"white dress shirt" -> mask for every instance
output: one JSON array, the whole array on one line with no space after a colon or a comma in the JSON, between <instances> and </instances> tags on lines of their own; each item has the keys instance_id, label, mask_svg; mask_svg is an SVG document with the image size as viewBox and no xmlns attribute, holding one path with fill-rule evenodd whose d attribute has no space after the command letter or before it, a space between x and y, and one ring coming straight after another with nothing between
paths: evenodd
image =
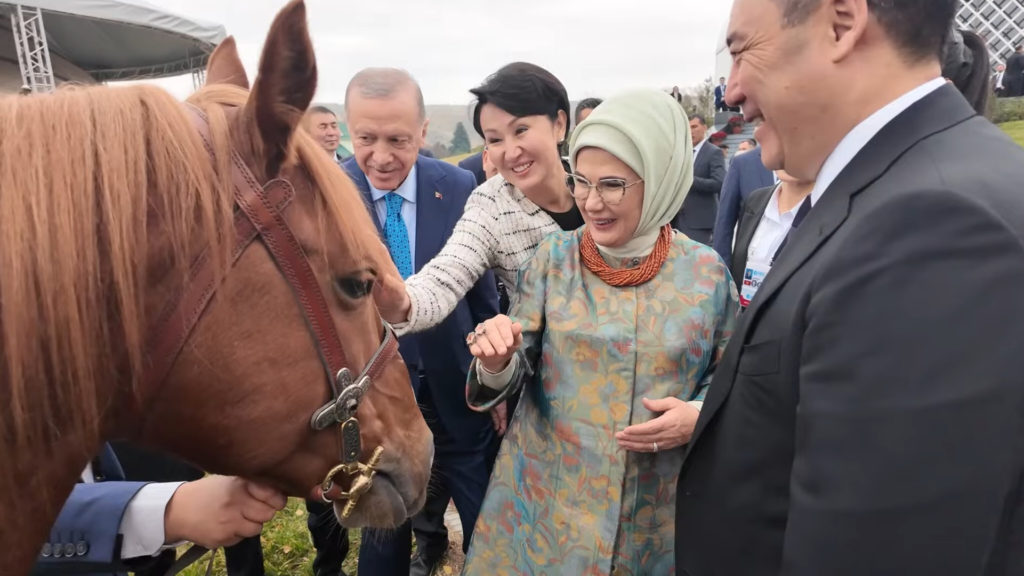
<instances>
[{"instance_id":1,"label":"white dress shirt","mask_svg":"<svg viewBox=\"0 0 1024 576\"><path fill-rule=\"evenodd\" d=\"M944 78L937 78L923 84L901 96L877 111L859 124L844 137L823 164L811 194L811 202L814 206L829 187L846 167L856 156L884 127L912 105L946 84Z\"/></svg>"},{"instance_id":2,"label":"white dress shirt","mask_svg":"<svg viewBox=\"0 0 1024 576\"><path fill-rule=\"evenodd\" d=\"M786 212L780 212L779 199L781 186L777 184L749 244L747 257L748 263L761 262L770 265L776 253L790 230L800 203L796 205Z\"/></svg>"},{"instance_id":3,"label":"white dress shirt","mask_svg":"<svg viewBox=\"0 0 1024 576\"><path fill-rule=\"evenodd\" d=\"M166 483L151 483L142 487L129 502L120 523L118 533L123 536L120 557L126 559L154 556L167 549L174 548L182 543L165 544L165 532L164 528L165 512L170 499L183 482L168 482ZM86 467L81 476L83 483L95 483L91 461Z\"/></svg>"}]
</instances>

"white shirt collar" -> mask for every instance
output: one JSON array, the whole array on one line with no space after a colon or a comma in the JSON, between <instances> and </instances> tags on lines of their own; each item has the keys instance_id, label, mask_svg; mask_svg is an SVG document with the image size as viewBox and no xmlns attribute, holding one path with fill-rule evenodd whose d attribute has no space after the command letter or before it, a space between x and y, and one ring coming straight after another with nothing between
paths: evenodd
<instances>
[{"instance_id":1,"label":"white shirt collar","mask_svg":"<svg viewBox=\"0 0 1024 576\"><path fill-rule=\"evenodd\" d=\"M811 195L812 206L816 204L839 175L864 147L890 122L915 103L946 84L944 78L936 78L921 85L906 93L877 111L859 124L846 135L823 163Z\"/></svg>"},{"instance_id":2,"label":"white shirt collar","mask_svg":"<svg viewBox=\"0 0 1024 576\"><path fill-rule=\"evenodd\" d=\"M703 140L695 146L694 147L694 159L696 159L696 157L699 153L707 141L706 137L704 140Z\"/></svg>"},{"instance_id":3,"label":"white shirt collar","mask_svg":"<svg viewBox=\"0 0 1024 576\"><path fill-rule=\"evenodd\" d=\"M400 196L407 202L414 204L416 203L416 176L417 172L415 163L406 178L400 186L392 192ZM372 199L375 203L385 197L390 191L384 191L376 189L368 180L368 183Z\"/></svg>"}]
</instances>

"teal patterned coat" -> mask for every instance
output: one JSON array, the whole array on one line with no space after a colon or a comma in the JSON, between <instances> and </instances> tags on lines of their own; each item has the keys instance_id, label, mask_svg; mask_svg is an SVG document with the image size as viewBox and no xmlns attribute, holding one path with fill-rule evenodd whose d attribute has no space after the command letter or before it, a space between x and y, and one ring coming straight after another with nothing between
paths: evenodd
<instances>
[{"instance_id":1,"label":"teal patterned coat","mask_svg":"<svg viewBox=\"0 0 1024 576\"><path fill-rule=\"evenodd\" d=\"M524 336L519 365L508 388L499 393L480 385L473 368L467 388L467 400L474 410L487 410L523 385L523 395L500 452L475 529L464 574L484 576L512 574L551 575L665 575L674 573L674 520L676 484L685 446L648 455L620 450L614 433L657 417L643 407L642 398L677 397L685 401L702 401L716 364L732 332L738 308L736 291L724 263L713 250L676 233L667 261L654 279L638 287L617 288L607 285L582 265L579 248L582 230L548 235L522 274L512 317L523 324Z\"/></svg>"}]
</instances>

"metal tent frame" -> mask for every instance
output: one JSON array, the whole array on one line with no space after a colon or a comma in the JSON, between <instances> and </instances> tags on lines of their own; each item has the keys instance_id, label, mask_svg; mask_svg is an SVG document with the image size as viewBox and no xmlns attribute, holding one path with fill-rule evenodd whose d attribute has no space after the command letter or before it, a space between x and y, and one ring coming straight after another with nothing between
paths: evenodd
<instances>
[{"instance_id":1,"label":"metal tent frame","mask_svg":"<svg viewBox=\"0 0 1024 576\"><path fill-rule=\"evenodd\" d=\"M42 13L39 8L25 6L18 4L11 12L11 21L23 83L23 90L27 89L34 93L51 92L56 88Z\"/></svg>"}]
</instances>

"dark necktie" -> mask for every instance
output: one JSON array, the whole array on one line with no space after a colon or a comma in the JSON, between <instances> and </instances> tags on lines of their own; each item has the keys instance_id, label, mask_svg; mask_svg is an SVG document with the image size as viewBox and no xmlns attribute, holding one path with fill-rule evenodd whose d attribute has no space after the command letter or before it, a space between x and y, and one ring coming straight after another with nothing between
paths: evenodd
<instances>
[{"instance_id":1,"label":"dark necktie","mask_svg":"<svg viewBox=\"0 0 1024 576\"><path fill-rule=\"evenodd\" d=\"M810 197L806 197L802 202L795 215L790 229L787 233L772 259L772 266L778 258L787 244L790 237L800 225L811 209L811 201Z\"/></svg>"}]
</instances>

